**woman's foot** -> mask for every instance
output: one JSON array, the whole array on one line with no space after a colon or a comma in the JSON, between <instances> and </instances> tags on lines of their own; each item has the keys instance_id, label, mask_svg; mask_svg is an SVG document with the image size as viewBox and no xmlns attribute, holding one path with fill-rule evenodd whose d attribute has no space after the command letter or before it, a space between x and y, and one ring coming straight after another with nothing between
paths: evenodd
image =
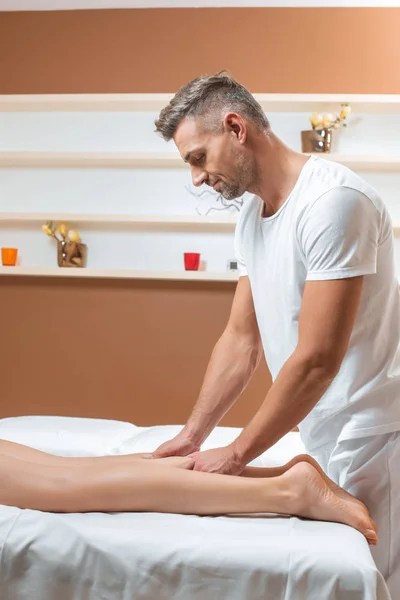
<instances>
[{"instance_id":1,"label":"woman's foot","mask_svg":"<svg viewBox=\"0 0 400 600\"><path fill-rule=\"evenodd\" d=\"M285 465L286 471L296 464L300 462L307 462L310 464L316 469L330 489L337 495L343 499L352 502L357 505L361 507L366 508L363 502L358 499L345 490L328 477L319 464L314 458L307 454L303 454L294 457L290 462ZM375 521L373 519L372 521L375 531L378 535L378 527Z\"/></svg>"},{"instance_id":2,"label":"woman's foot","mask_svg":"<svg viewBox=\"0 0 400 600\"><path fill-rule=\"evenodd\" d=\"M289 506L291 514L312 519L342 523L353 527L361 532L370 544L375 545L377 541L377 535L374 524L364 504L347 493L343 495L330 488L325 479L316 468L308 461L296 462L281 478L286 482L291 499Z\"/></svg>"},{"instance_id":3,"label":"woman's foot","mask_svg":"<svg viewBox=\"0 0 400 600\"><path fill-rule=\"evenodd\" d=\"M295 457L285 465L286 471L292 467L296 464L300 462L307 462L313 466L319 473L325 481L330 489L336 493L354 501L360 503L360 501L342 488L326 475L322 468L316 460L307 454L302 454Z\"/></svg>"}]
</instances>

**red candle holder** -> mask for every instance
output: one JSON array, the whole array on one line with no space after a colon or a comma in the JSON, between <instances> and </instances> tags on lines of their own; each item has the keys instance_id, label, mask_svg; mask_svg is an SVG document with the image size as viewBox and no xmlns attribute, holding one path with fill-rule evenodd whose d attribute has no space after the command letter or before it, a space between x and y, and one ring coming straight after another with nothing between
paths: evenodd
<instances>
[{"instance_id":1,"label":"red candle holder","mask_svg":"<svg viewBox=\"0 0 400 600\"><path fill-rule=\"evenodd\" d=\"M185 270L192 270L197 271L199 267L200 257L200 253L184 253L184 260Z\"/></svg>"}]
</instances>

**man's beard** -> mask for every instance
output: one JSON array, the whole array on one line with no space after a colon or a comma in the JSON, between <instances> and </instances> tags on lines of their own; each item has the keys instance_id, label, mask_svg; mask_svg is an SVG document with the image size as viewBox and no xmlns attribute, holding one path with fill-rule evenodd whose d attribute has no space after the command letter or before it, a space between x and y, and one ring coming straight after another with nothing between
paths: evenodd
<instances>
[{"instance_id":1,"label":"man's beard","mask_svg":"<svg viewBox=\"0 0 400 600\"><path fill-rule=\"evenodd\" d=\"M237 182L222 182L222 188L220 192L224 199L229 200L233 200L242 196L248 189L253 179L254 173L253 165L251 159L247 158L242 155L239 155L236 162Z\"/></svg>"},{"instance_id":2,"label":"man's beard","mask_svg":"<svg viewBox=\"0 0 400 600\"><path fill-rule=\"evenodd\" d=\"M220 192L224 199L229 200L233 200L240 197L244 194L245 190L246 189L242 189L242 187L237 184L229 183L224 183L222 188Z\"/></svg>"}]
</instances>

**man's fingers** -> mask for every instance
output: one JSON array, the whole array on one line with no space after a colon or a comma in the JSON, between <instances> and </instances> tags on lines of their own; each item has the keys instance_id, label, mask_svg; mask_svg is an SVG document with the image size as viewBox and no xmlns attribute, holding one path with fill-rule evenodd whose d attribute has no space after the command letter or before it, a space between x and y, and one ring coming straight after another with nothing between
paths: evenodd
<instances>
[{"instance_id":1,"label":"man's fingers","mask_svg":"<svg viewBox=\"0 0 400 600\"><path fill-rule=\"evenodd\" d=\"M165 451L157 449L157 450L153 452L152 456L154 457L152 458L164 458L172 455L167 451Z\"/></svg>"},{"instance_id":2,"label":"man's fingers","mask_svg":"<svg viewBox=\"0 0 400 600\"><path fill-rule=\"evenodd\" d=\"M179 456L182 454L174 448L173 447L171 448L160 446L153 454L154 459L155 458L164 458L174 456Z\"/></svg>"},{"instance_id":3,"label":"man's fingers","mask_svg":"<svg viewBox=\"0 0 400 600\"><path fill-rule=\"evenodd\" d=\"M188 456L190 455L188 451L193 449L193 445L189 443L183 439L178 438L165 442L158 447L153 454L153 458L163 458L177 456Z\"/></svg>"}]
</instances>

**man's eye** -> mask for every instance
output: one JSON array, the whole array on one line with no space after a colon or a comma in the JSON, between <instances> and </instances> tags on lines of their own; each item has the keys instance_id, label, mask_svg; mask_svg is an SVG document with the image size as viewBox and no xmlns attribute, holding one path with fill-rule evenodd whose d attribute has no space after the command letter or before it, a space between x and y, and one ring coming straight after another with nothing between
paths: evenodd
<instances>
[{"instance_id":1,"label":"man's eye","mask_svg":"<svg viewBox=\"0 0 400 600\"><path fill-rule=\"evenodd\" d=\"M201 156L195 158L195 162L197 163L201 163L204 162L205 155L204 154L200 155Z\"/></svg>"}]
</instances>

